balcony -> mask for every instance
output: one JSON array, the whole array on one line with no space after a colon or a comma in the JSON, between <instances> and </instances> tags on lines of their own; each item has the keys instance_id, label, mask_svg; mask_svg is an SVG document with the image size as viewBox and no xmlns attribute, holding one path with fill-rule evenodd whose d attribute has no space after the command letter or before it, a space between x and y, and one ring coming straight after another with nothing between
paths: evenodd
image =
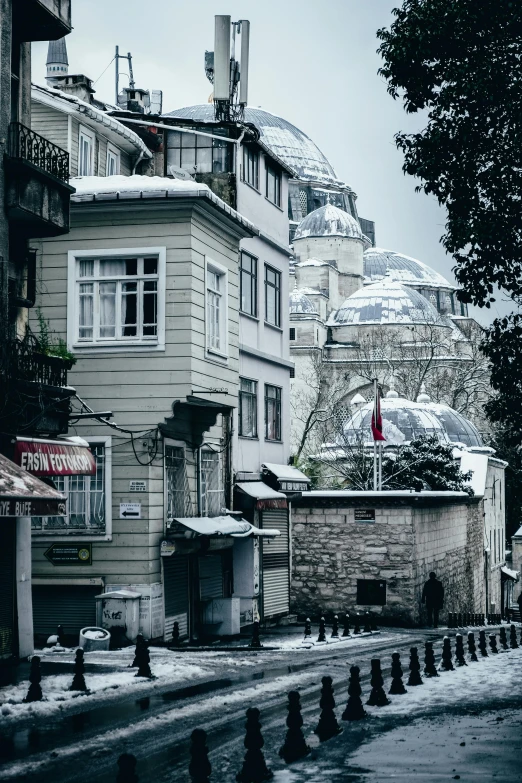
<instances>
[{"instance_id":1,"label":"balcony","mask_svg":"<svg viewBox=\"0 0 522 783\"><path fill-rule=\"evenodd\" d=\"M5 159L6 181L6 208L9 221L17 226L26 238L55 236L69 232L70 195L75 191L68 183L69 173L69 154L21 123L10 123L7 151Z\"/></svg>"},{"instance_id":2,"label":"balcony","mask_svg":"<svg viewBox=\"0 0 522 783\"><path fill-rule=\"evenodd\" d=\"M71 0L14 0L13 5L13 31L19 40L28 42L33 41L43 41L56 40L65 36L72 31L71 18Z\"/></svg>"}]
</instances>

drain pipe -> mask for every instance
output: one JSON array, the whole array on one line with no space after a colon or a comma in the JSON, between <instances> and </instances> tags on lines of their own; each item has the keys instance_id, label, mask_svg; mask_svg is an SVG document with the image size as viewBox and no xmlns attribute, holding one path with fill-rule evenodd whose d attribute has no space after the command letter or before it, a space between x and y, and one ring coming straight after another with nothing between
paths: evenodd
<instances>
[{"instance_id":1,"label":"drain pipe","mask_svg":"<svg viewBox=\"0 0 522 783\"><path fill-rule=\"evenodd\" d=\"M200 517L202 516L202 479L201 472L202 468L201 463L201 446L196 448L196 476L197 498L197 516Z\"/></svg>"},{"instance_id":2,"label":"drain pipe","mask_svg":"<svg viewBox=\"0 0 522 783\"><path fill-rule=\"evenodd\" d=\"M145 156L145 154L144 150L141 150L139 155L137 158L132 170L132 175L135 175L136 171L136 170L138 166Z\"/></svg>"}]
</instances>

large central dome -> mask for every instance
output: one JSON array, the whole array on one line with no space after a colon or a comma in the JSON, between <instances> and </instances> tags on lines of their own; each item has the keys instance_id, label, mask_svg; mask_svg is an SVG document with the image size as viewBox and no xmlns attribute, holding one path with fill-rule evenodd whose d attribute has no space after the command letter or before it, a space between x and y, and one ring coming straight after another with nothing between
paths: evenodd
<instances>
[{"instance_id":1,"label":"large central dome","mask_svg":"<svg viewBox=\"0 0 522 783\"><path fill-rule=\"evenodd\" d=\"M285 119L258 108L246 107L245 112L245 121L254 125L260 133L263 143L296 172L298 179L307 181L339 186L343 185L329 161L313 141L303 132ZM205 123L214 122L214 104L203 104L177 109L162 116L184 119Z\"/></svg>"},{"instance_id":2,"label":"large central dome","mask_svg":"<svg viewBox=\"0 0 522 783\"><path fill-rule=\"evenodd\" d=\"M330 316L328 326L375 324L385 325L394 324L399 324L403 325L416 324L438 323L439 319L437 311L432 304L414 289L403 286L385 277L384 279L360 289L346 299L342 306Z\"/></svg>"}]
</instances>

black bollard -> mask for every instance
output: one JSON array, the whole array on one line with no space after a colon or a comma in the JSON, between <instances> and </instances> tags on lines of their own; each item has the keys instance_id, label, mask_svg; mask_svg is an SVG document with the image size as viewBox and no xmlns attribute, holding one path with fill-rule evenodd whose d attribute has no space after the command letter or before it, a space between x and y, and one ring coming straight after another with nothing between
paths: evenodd
<instances>
[{"instance_id":1,"label":"black bollard","mask_svg":"<svg viewBox=\"0 0 522 783\"><path fill-rule=\"evenodd\" d=\"M180 647L180 637L179 624L176 620L173 624L173 629L172 633L171 646L176 648Z\"/></svg>"},{"instance_id":2,"label":"black bollard","mask_svg":"<svg viewBox=\"0 0 522 783\"><path fill-rule=\"evenodd\" d=\"M470 657L470 661L474 662L478 661L476 650L475 638L473 632L468 632L467 639L468 648L468 652Z\"/></svg>"},{"instance_id":3,"label":"black bollard","mask_svg":"<svg viewBox=\"0 0 522 783\"><path fill-rule=\"evenodd\" d=\"M30 684L26 698L24 699L24 703L28 703L42 700L43 697L41 685L40 686L41 679L40 656L33 656L31 660L29 678Z\"/></svg>"},{"instance_id":4,"label":"black bollard","mask_svg":"<svg viewBox=\"0 0 522 783\"><path fill-rule=\"evenodd\" d=\"M343 720L351 721L364 719L367 715L364 709L361 698L362 689L360 683L360 670L358 666L351 666L350 671L350 676L348 690L349 698L345 709L342 715Z\"/></svg>"},{"instance_id":5,"label":"black bollard","mask_svg":"<svg viewBox=\"0 0 522 783\"><path fill-rule=\"evenodd\" d=\"M460 628L462 627L462 614L459 612L457 616L457 627Z\"/></svg>"},{"instance_id":6,"label":"black bollard","mask_svg":"<svg viewBox=\"0 0 522 783\"><path fill-rule=\"evenodd\" d=\"M136 656L138 660L138 671L135 676L138 677L144 677L152 679L153 677L150 667L150 656L147 644L144 642L137 652Z\"/></svg>"},{"instance_id":7,"label":"black bollard","mask_svg":"<svg viewBox=\"0 0 522 783\"><path fill-rule=\"evenodd\" d=\"M380 659L371 659L371 678L370 682L372 687L369 699L366 703L370 706L382 707L390 703L390 702L385 693L383 686L384 683L381 670Z\"/></svg>"},{"instance_id":8,"label":"black bollard","mask_svg":"<svg viewBox=\"0 0 522 783\"><path fill-rule=\"evenodd\" d=\"M489 644L490 650L492 654L498 654L497 643L496 638L496 634L489 634Z\"/></svg>"},{"instance_id":9,"label":"black bollard","mask_svg":"<svg viewBox=\"0 0 522 783\"><path fill-rule=\"evenodd\" d=\"M363 631L366 633L371 633L371 627L370 616L368 612L365 612L364 617L364 622Z\"/></svg>"},{"instance_id":10,"label":"black bollard","mask_svg":"<svg viewBox=\"0 0 522 783\"><path fill-rule=\"evenodd\" d=\"M332 626L332 629L331 638L338 638L339 636L339 626L338 615L334 615Z\"/></svg>"},{"instance_id":11,"label":"black bollard","mask_svg":"<svg viewBox=\"0 0 522 783\"><path fill-rule=\"evenodd\" d=\"M73 681L70 690L73 691L87 691L87 689L84 677L85 668L84 661L84 649L78 648L75 653L74 674Z\"/></svg>"},{"instance_id":12,"label":"black bollard","mask_svg":"<svg viewBox=\"0 0 522 783\"><path fill-rule=\"evenodd\" d=\"M65 634L63 626L60 623L57 627L57 642L59 646L65 647Z\"/></svg>"},{"instance_id":13,"label":"black bollard","mask_svg":"<svg viewBox=\"0 0 522 783\"><path fill-rule=\"evenodd\" d=\"M445 636L443 640L442 658L441 663L441 668L446 671L450 671L454 670L452 659L452 654L450 638Z\"/></svg>"},{"instance_id":14,"label":"black bollard","mask_svg":"<svg viewBox=\"0 0 522 783\"><path fill-rule=\"evenodd\" d=\"M453 612L448 612L448 616L447 625L450 629L455 627L454 624L454 616Z\"/></svg>"},{"instance_id":15,"label":"black bollard","mask_svg":"<svg viewBox=\"0 0 522 783\"><path fill-rule=\"evenodd\" d=\"M391 672L392 680L389 694L396 695L407 693L406 689L403 682L403 671L401 665L399 652L394 652L392 655L392 659Z\"/></svg>"},{"instance_id":16,"label":"black bollard","mask_svg":"<svg viewBox=\"0 0 522 783\"><path fill-rule=\"evenodd\" d=\"M509 650L507 638L506 631L505 627L501 626L499 630L499 638L500 644L503 650Z\"/></svg>"},{"instance_id":17,"label":"black bollard","mask_svg":"<svg viewBox=\"0 0 522 783\"><path fill-rule=\"evenodd\" d=\"M345 617L343 625L343 631L342 636L345 637L349 637L350 635L350 619L348 614L346 614Z\"/></svg>"},{"instance_id":18,"label":"black bollard","mask_svg":"<svg viewBox=\"0 0 522 783\"><path fill-rule=\"evenodd\" d=\"M516 649L519 645L517 639L516 633L516 629L514 624L511 624L510 629L510 645L511 649Z\"/></svg>"},{"instance_id":19,"label":"black bollard","mask_svg":"<svg viewBox=\"0 0 522 783\"><path fill-rule=\"evenodd\" d=\"M377 631L378 629L375 617L372 613L370 616L370 628L372 632Z\"/></svg>"},{"instance_id":20,"label":"black bollard","mask_svg":"<svg viewBox=\"0 0 522 783\"><path fill-rule=\"evenodd\" d=\"M306 618L305 622L304 633L304 638L305 640L311 638L312 635L311 622L310 618Z\"/></svg>"},{"instance_id":21,"label":"black bollard","mask_svg":"<svg viewBox=\"0 0 522 783\"><path fill-rule=\"evenodd\" d=\"M332 679L329 675L322 678L322 685L320 703L321 711L319 721L314 733L318 736L320 741L323 742L342 732L342 730L337 721L334 709L335 705L334 693L332 683Z\"/></svg>"},{"instance_id":22,"label":"black bollard","mask_svg":"<svg viewBox=\"0 0 522 783\"><path fill-rule=\"evenodd\" d=\"M305 756L310 752L310 748L306 744L302 731L303 720L301 715L300 694L296 691L291 691L288 695L288 715L286 721L287 728L288 728L283 746L279 749L279 755L287 764L297 760Z\"/></svg>"},{"instance_id":23,"label":"black bollard","mask_svg":"<svg viewBox=\"0 0 522 783\"><path fill-rule=\"evenodd\" d=\"M424 661L425 665L424 672L425 676L430 677L434 677L438 676L437 669L435 663L435 657L433 649L433 643L428 641L429 642L425 642L425 654Z\"/></svg>"},{"instance_id":24,"label":"black bollard","mask_svg":"<svg viewBox=\"0 0 522 783\"><path fill-rule=\"evenodd\" d=\"M410 655L409 670L410 672L407 684L411 686L423 685L423 681L421 677L420 670L421 666L419 661L417 647L410 647Z\"/></svg>"},{"instance_id":25,"label":"black bollard","mask_svg":"<svg viewBox=\"0 0 522 783\"><path fill-rule=\"evenodd\" d=\"M359 634L361 633L360 622L360 617L359 613L356 613L353 633L355 634Z\"/></svg>"},{"instance_id":26,"label":"black bollard","mask_svg":"<svg viewBox=\"0 0 522 783\"><path fill-rule=\"evenodd\" d=\"M263 646L260 640L259 629L259 621L254 621L253 625L252 638L249 646L253 649L261 649Z\"/></svg>"},{"instance_id":27,"label":"black bollard","mask_svg":"<svg viewBox=\"0 0 522 783\"><path fill-rule=\"evenodd\" d=\"M465 659L465 653L463 645L463 636L460 634L456 634L456 641L455 656L456 662L459 667L468 665Z\"/></svg>"},{"instance_id":28,"label":"black bollard","mask_svg":"<svg viewBox=\"0 0 522 783\"><path fill-rule=\"evenodd\" d=\"M236 776L237 783L262 783L273 778L273 773L268 768L266 764L262 749L264 745L264 740L261 733L260 714L258 708L249 708L246 712L247 719L246 724L246 733L244 741L244 745L247 750L244 759L242 769Z\"/></svg>"},{"instance_id":29,"label":"black bollard","mask_svg":"<svg viewBox=\"0 0 522 783\"><path fill-rule=\"evenodd\" d=\"M132 754L124 753L119 756L117 764L119 769L118 774L116 779L116 783L138 783L138 777L136 774L136 768L137 762L136 757Z\"/></svg>"},{"instance_id":30,"label":"black bollard","mask_svg":"<svg viewBox=\"0 0 522 783\"><path fill-rule=\"evenodd\" d=\"M486 638L486 632L482 628L479 632L479 650L482 657L488 657L487 645Z\"/></svg>"},{"instance_id":31,"label":"black bollard","mask_svg":"<svg viewBox=\"0 0 522 783\"><path fill-rule=\"evenodd\" d=\"M319 624L319 631L318 635L317 642L325 642L326 640L325 629L325 618L321 616Z\"/></svg>"},{"instance_id":32,"label":"black bollard","mask_svg":"<svg viewBox=\"0 0 522 783\"><path fill-rule=\"evenodd\" d=\"M133 661L130 668L139 667L139 655L142 648L146 646L144 638L142 634L138 634L136 641L135 652Z\"/></svg>"},{"instance_id":33,"label":"black bollard","mask_svg":"<svg viewBox=\"0 0 522 783\"><path fill-rule=\"evenodd\" d=\"M208 759L208 749L206 744L207 736L206 732L202 729L197 728L192 731L191 736L190 754L189 773L192 783L208 783L212 772L211 765Z\"/></svg>"}]
</instances>

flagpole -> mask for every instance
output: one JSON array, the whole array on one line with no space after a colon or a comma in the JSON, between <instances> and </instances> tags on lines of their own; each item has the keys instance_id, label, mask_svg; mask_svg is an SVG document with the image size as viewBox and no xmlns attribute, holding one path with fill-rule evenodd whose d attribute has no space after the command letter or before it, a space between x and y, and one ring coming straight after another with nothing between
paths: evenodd
<instances>
[{"instance_id":1,"label":"flagpole","mask_svg":"<svg viewBox=\"0 0 522 783\"><path fill-rule=\"evenodd\" d=\"M382 465L383 449L382 442L379 442L379 478L378 487L379 491L382 491Z\"/></svg>"},{"instance_id":2,"label":"flagpole","mask_svg":"<svg viewBox=\"0 0 522 783\"><path fill-rule=\"evenodd\" d=\"M378 478L377 457L377 442L374 438L374 491L378 491ZM377 385L377 378L374 378L374 410L375 408L375 402L377 399L377 392L378 394Z\"/></svg>"}]
</instances>

